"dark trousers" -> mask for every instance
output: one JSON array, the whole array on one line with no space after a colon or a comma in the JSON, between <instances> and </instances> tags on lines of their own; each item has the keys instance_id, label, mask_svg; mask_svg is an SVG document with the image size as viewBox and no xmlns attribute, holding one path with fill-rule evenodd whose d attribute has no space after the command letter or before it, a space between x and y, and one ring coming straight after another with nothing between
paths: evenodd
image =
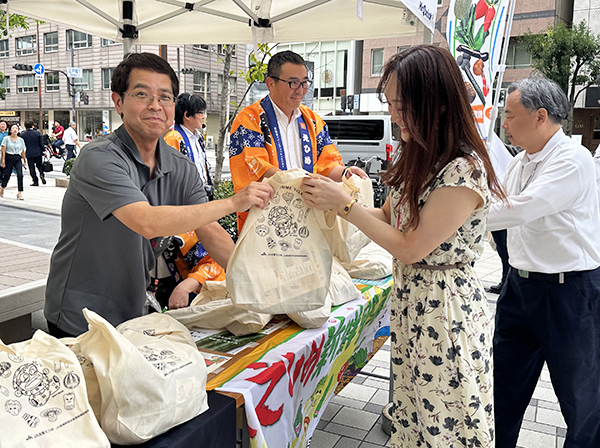
<instances>
[{"instance_id":1,"label":"dark trousers","mask_svg":"<svg viewBox=\"0 0 600 448\"><path fill-rule=\"evenodd\" d=\"M59 152L63 150L61 149L64 144L63 140L61 139L57 139L52 143L52 147L59 151Z\"/></svg>"},{"instance_id":2,"label":"dark trousers","mask_svg":"<svg viewBox=\"0 0 600 448\"><path fill-rule=\"evenodd\" d=\"M28 157L27 159L29 167L29 171L32 178L33 183L37 185L38 183L38 177L36 171L36 167L40 174L40 176L43 180L45 174L43 170L42 157L41 155L36 157Z\"/></svg>"},{"instance_id":3,"label":"dark trousers","mask_svg":"<svg viewBox=\"0 0 600 448\"><path fill-rule=\"evenodd\" d=\"M48 332L49 334L54 337L59 339L67 337L77 337L74 335L72 335L59 328L58 326L48 321L47 320Z\"/></svg>"},{"instance_id":4,"label":"dark trousers","mask_svg":"<svg viewBox=\"0 0 600 448\"><path fill-rule=\"evenodd\" d=\"M65 160L69 160L70 159L75 158L75 151L76 147L77 146L68 144L65 146L67 150L67 155Z\"/></svg>"},{"instance_id":5,"label":"dark trousers","mask_svg":"<svg viewBox=\"0 0 600 448\"><path fill-rule=\"evenodd\" d=\"M494 380L496 448L515 448L524 413L530 401L544 363L548 365L552 383L568 428L564 448L600 448L600 268L577 274L566 274L565 284L520 278L516 269L511 268L507 281L498 299L494 340Z\"/></svg>"},{"instance_id":6,"label":"dark trousers","mask_svg":"<svg viewBox=\"0 0 600 448\"><path fill-rule=\"evenodd\" d=\"M509 263L509 259L507 247L507 230L500 230L498 231L491 231L492 237L496 245L496 249L502 263L502 276L501 283L504 284L506 280L510 267Z\"/></svg>"},{"instance_id":7,"label":"dark trousers","mask_svg":"<svg viewBox=\"0 0 600 448\"><path fill-rule=\"evenodd\" d=\"M22 159L20 155L6 154L5 157L5 165L2 182L2 188L6 188L8 184L12 171L13 167L14 167L17 174L18 187L18 191L21 192L23 191L23 182Z\"/></svg>"}]
</instances>

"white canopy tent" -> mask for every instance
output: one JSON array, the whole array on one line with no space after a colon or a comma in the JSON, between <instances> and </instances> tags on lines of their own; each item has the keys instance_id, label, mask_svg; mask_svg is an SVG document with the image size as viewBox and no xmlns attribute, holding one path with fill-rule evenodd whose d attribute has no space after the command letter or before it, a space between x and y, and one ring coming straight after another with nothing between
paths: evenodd
<instances>
[{"instance_id":1,"label":"white canopy tent","mask_svg":"<svg viewBox=\"0 0 600 448\"><path fill-rule=\"evenodd\" d=\"M196 3L173 0L0 0L3 9L29 17L67 26L77 30L124 43L126 52L135 44L164 44L288 42L339 40L355 40L423 33L425 22L431 30L435 19L437 0L324 0L201 0Z\"/></svg>"}]
</instances>

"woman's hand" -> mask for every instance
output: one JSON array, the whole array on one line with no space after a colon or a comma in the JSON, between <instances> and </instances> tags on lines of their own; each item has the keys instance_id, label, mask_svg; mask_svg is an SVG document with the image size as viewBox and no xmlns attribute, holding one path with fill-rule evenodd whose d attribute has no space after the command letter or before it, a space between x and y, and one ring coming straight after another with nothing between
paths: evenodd
<instances>
[{"instance_id":1,"label":"woman's hand","mask_svg":"<svg viewBox=\"0 0 600 448\"><path fill-rule=\"evenodd\" d=\"M309 177L304 178L301 187L303 199L308 206L321 210L334 210L338 213L342 213L344 208L353 198L343 190L339 185L329 178L319 175L312 175Z\"/></svg>"}]
</instances>

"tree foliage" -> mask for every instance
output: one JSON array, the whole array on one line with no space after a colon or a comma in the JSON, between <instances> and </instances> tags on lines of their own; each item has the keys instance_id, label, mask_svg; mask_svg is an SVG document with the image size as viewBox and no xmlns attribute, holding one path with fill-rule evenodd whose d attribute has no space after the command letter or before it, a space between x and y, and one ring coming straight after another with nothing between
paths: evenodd
<instances>
[{"instance_id":1,"label":"tree foliage","mask_svg":"<svg viewBox=\"0 0 600 448\"><path fill-rule=\"evenodd\" d=\"M6 12L4 11L0 11L0 33L2 37L8 36L9 30L12 30L16 28L26 29L25 30L29 29L29 25L28 20L26 17L16 14L9 14L8 21L8 27L7 29ZM6 89L2 87L0 89L0 99L5 101L6 93ZM0 83L3 83L5 77L4 73L0 72Z\"/></svg>"},{"instance_id":2,"label":"tree foliage","mask_svg":"<svg viewBox=\"0 0 600 448\"><path fill-rule=\"evenodd\" d=\"M594 34L590 31L585 22L581 22L571 27L563 23L549 28L542 34L527 33L522 38L522 42L531 54L533 61L533 67L548 78L558 83L565 93L571 106L571 111L569 119L569 128L572 121L572 111L578 95L589 86L596 83L600 74L600 36Z\"/></svg>"}]
</instances>

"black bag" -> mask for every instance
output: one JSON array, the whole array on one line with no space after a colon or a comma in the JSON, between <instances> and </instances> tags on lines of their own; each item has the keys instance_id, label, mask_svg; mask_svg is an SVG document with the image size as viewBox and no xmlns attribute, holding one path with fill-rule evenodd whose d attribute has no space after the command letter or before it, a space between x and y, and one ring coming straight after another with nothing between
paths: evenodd
<instances>
[{"instance_id":1,"label":"black bag","mask_svg":"<svg viewBox=\"0 0 600 448\"><path fill-rule=\"evenodd\" d=\"M44 160L43 163L43 167L42 167L44 172L49 172L53 171L53 167L52 163L48 160Z\"/></svg>"}]
</instances>

